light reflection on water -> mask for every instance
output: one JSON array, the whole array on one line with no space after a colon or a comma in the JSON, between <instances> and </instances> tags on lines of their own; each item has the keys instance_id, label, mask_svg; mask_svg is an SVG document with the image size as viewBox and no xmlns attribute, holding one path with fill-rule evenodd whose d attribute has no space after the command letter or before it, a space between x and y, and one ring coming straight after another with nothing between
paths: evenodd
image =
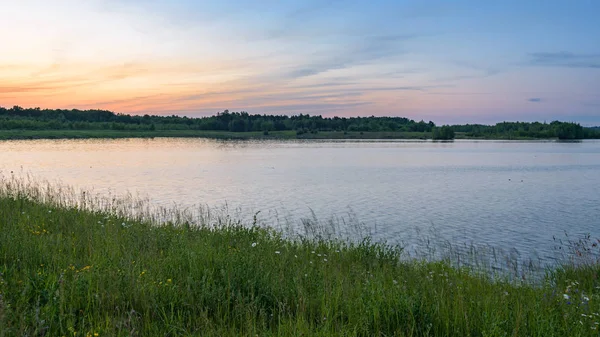
<instances>
[{"instance_id":1,"label":"light reflection on water","mask_svg":"<svg viewBox=\"0 0 600 337\"><path fill-rule=\"evenodd\" d=\"M298 219L315 216L319 219L354 216L370 228L375 238L394 242L410 240L417 230L424 232L435 230L435 234L454 242L474 242L506 249L515 248L526 255L536 251L543 255L551 255L553 248L552 235L560 236L566 230L573 238L588 233L600 237L600 141L585 141L581 143L461 141L450 143L383 141L342 142L338 141L218 141L199 139L126 139L122 140L45 140L0 142L0 174L29 173L40 179L59 180L65 184L102 193L124 193L128 191L149 197L154 204L169 206L175 203L185 207L201 204L217 207L227 203L229 209L237 209L248 218L260 209L263 222L286 221L295 223Z\"/></svg>"}]
</instances>

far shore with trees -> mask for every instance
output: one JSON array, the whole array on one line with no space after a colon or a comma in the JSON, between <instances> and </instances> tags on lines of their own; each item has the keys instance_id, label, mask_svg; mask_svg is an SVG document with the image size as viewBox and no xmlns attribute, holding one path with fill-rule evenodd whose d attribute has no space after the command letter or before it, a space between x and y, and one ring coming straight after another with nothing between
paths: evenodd
<instances>
[{"instance_id":1,"label":"far shore with trees","mask_svg":"<svg viewBox=\"0 0 600 337\"><path fill-rule=\"evenodd\" d=\"M212 116L194 118L182 116L134 115L124 114L103 110L52 109L26 108L15 106L11 108L0 107L0 139L73 138L121 138L144 137L198 137L228 139L431 139L435 140L476 139L528 140L543 139L573 140L588 139L600 139L600 128L586 128L577 123L556 121L550 123L532 122L503 122L492 125L476 124L454 125L437 125L433 122L417 121L402 117L325 117L305 114L293 115L264 115L225 111Z\"/></svg>"}]
</instances>

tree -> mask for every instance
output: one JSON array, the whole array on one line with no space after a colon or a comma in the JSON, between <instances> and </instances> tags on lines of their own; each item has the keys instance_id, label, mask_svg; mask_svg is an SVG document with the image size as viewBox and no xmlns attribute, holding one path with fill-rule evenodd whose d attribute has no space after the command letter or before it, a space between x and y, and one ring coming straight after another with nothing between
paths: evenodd
<instances>
[{"instance_id":1,"label":"tree","mask_svg":"<svg viewBox=\"0 0 600 337\"><path fill-rule=\"evenodd\" d=\"M560 123L555 124L556 131L556 135L559 139L563 140L584 139L584 131L582 126L578 124L574 123L562 123L558 122Z\"/></svg>"},{"instance_id":2,"label":"tree","mask_svg":"<svg viewBox=\"0 0 600 337\"><path fill-rule=\"evenodd\" d=\"M455 133L452 127L448 125L445 125L440 128L436 127L432 127L432 138L435 140L451 140L455 138Z\"/></svg>"}]
</instances>

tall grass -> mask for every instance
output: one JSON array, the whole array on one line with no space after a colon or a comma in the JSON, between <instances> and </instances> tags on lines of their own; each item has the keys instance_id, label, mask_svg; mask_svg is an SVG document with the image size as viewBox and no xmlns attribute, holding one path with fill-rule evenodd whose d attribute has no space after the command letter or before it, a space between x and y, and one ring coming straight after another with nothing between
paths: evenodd
<instances>
[{"instance_id":1,"label":"tall grass","mask_svg":"<svg viewBox=\"0 0 600 337\"><path fill-rule=\"evenodd\" d=\"M566 263L546 272L542 281L536 283L491 276L472 266L457 267L447 260L405 259L403 248L366 240L351 241L328 237L316 232L311 235L284 236L280 231L258 226L258 219L245 224L222 213L215 214L206 209L192 212L152 208L142 201L109 197L99 198L54 185L23 179L4 178L0 183L0 336L331 336L599 336L600 289L598 260L591 259L580 264ZM593 252L596 242L590 238L581 243Z\"/></svg>"}]
</instances>

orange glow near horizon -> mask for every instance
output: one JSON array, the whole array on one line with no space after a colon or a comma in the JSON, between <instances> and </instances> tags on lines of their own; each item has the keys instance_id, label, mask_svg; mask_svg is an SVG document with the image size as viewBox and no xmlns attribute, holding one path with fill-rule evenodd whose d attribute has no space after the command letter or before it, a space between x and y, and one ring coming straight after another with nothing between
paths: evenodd
<instances>
[{"instance_id":1,"label":"orange glow near horizon","mask_svg":"<svg viewBox=\"0 0 600 337\"><path fill-rule=\"evenodd\" d=\"M595 88L599 86L600 52L589 45L591 30L573 34L543 22L537 22L547 33L545 41L553 41L552 36L562 36L552 48L543 43L535 44L541 32L508 31L490 21L483 24L467 5L452 4L461 15L421 26L411 24L421 19L389 20L388 13L410 12L416 1L384 2L357 10L327 3L341 15L334 19L318 10L307 10L301 2L282 3L280 7L261 3L247 4L235 0L216 3L185 0L128 1L112 0L20 0L3 3L0 24L0 106L56 108L105 109L121 113L150 114L209 115L226 109L259 114L318 114L326 116L401 116L444 123L559 118L600 123L598 109L600 105ZM591 13L590 5L571 5L548 17L563 18L563 12ZM482 13L494 19L498 10L481 6ZM509 35L491 39L498 31ZM587 25L595 24L595 17L588 17ZM480 34L474 34L472 26L478 24ZM585 40L584 48L575 43Z\"/></svg>"}]
</instances>

